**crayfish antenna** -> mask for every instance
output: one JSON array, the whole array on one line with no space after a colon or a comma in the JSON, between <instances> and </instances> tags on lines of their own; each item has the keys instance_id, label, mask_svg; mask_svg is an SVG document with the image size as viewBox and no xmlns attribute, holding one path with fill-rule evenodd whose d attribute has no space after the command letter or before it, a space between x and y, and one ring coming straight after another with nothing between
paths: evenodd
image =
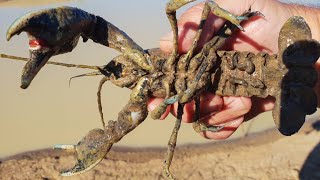
<instances>
[{"instance_id":1,"label":"crayfish antenna","mask_svg":"<svg viewBox=\"0 0 320 180\"><path fill-rule=\"evenodd\" d=\"M101 70L99 69L103 69L105 67L103 66L94 66L82 64L74 64L64 63L52 61L48 61L47 64L53 65L66 67L70 68L87 69L99 70L102 73L100 74L103 74ZM3 58L11 60L21 61L25 61L25 62L30 60L30 58L21 57L17 56L4 54L0 54L0 58Z\"/></svg>"},{"instance_id":2,"label":"crayfish antenna","mask_svg":"<svg viewBox=\"0 0 320 180\"><path fill-rule=\"evenodd\" d=\"M106 76L102 78L99 84L97 95L98 106L99 112L101 119L101 120L103 127L105 127L105 123L104 118L102 106L101 94L102 88L104 83L110 79L110 77Z\"/></svg>"},{"instance_id":3,"label":"crayfish antenna","mask_svg":"<svg viewBox=\"0 0 320 180\"><path fill-rule=\"evenodd\" d=\"M96 72L92 72L79 75L74 76L69 79L69 86L70 88L71 84L72 79L81 77L90 76L96 76L101 75L103 74L99 71L94 71Z\"/></svg>"}]
</instances>

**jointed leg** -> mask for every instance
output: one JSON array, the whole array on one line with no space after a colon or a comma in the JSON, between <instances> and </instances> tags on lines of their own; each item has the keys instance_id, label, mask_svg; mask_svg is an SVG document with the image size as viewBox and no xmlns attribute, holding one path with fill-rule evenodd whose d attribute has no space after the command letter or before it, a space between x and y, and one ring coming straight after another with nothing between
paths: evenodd
<instances>
[{"instance_id":1,"label":"jointed leg","mask_svg":"<svg viewBox=\"0 0 320 180\"><path fill-rule=\"evenodd\" d=\"M159 119L164 112L165 112L168 105L171 105L180 100L182 96L182 94L179 94L168 98L163 101L152 111L151 112L151 118L154 119Z\"/></svg>"},{"instance_id":2,"label":"jointed leg","mask_svg":"<svg viewBox=\"0 0 320 180\"><path fill-rule=\"evenodd\" d=\"M175 104L173 103L179 102L184 103L188 102L190 98L192 98L195 94L197 87L199 81L206 69L208 65L208 64L205 60L201 65L199 70L195 78L189 87L185 90L180 91L177 95L167 98L156 107L151 113L151 117L154 119L159 119L161 116L165 111L168 105Z\"/></svg>"},{"instance_id":3,"label":"jointed leg","mask_svg":"<svg viewBox=\"0 0 320 180\"><path fill-rule=\"evenodd\" d=\"M201 78L204 78L203 75L205 73L206 69L211 69L214 64L215 64L217 59L217 55L216 51L224 44L226 37L214 36L212 39L205 44L200 53L199 53L193 58L200 58L196 56L198 56L202 57L199 59L204 59L198 69L196 76L193 81L184 92L185 93L181 96L180 103L185 103L191 100L191 98L195 96L198 89L202 88L197 86L199 86L199 81L201 81ZM248 19L253 16L259 16L262 14L258 12L254 12L248 11L244 13L243 14L243 15L236 18L239 18L239 22L243 20ZM224 28L226 32L228 28ZM230 22L229 25L230 27Z\"/></svg>"},{"instance_id":4,"label":"jointed leg","mask_svg":"<svg viewBox=\"0 0 320 180\"><path fill-rule=\"evenodd\" d=\"M176 10L188 3L195 1L196 0L170 0L166 5L166 13L170 23L172 31L173 31L173 49L172 53L170 57L167 61L165 65L165 68L169 69L167 70L172 70L178 56L178 29L176 15Z\"/></svg>"},{"instance_id":5,"label":"jointed leg","mask_svg":"<svg viewBox=\"0 0 320 180\"><path fill-rule=\"evenodd\" d=\"M173 33L173 51L168 59L165 64L165 70L169 72L175 72L175 65L177 60L178 54L178 31L176 15L176 10L185 5L196 0L170 0L166 6L166 13L170 23ZM202 16L200 25L193 43L190 49L186 55L185 55L181 61L184 61L187 65L192 57L203 29L204 24L210 12L214 13L218 16L222 17L234 24L242 30L244 29L240 26L240 22L237 17L233 15L225 10L221 8L215 3L212 1L206 1L202 15ZM158 119L164 113L168 105L172 103L168 103L169 99L175 98L175 102L182 98L182 94L172 97L170 97L170 94L172 87L174 77L169 75L164 79L164 83L167 95L165 99L152 113L152 119ZM186 92L188 96L193 95L196 88L197 83L192 83L194 87L188 88ZM200 77L204 72L200 73ZM241 16L239 19L243 19Z\"/></svg>"},{"instance_id":6,"label":"jointed leg","mask_svg":"<svg viewBox=\"0 0 320 180\"><path fill-rule=\"evenodd\" d=\"M215 51L221 47L224 43L227 37L226 38L227 33L230 29L230 23L223 28L223 30L227 32L219 32L223 34L223 37L218 36L214 36L210 41L206 43L200 53L195 56L205 56L204 59L205 59L201 64L198 71L196 76L191 85L186 89L174 96L168 96L171 89L172 79L169 82L169 78L173 78L173 77L168 76L168 78L164 80L164 84L166 85L167 96L163 102L154 109L151 113L151 117L154 119L159 119L161 116L166 110L167 106L179 101L182 103L186 103L187 102L194 96L197 89L199 89L197 86L200 79L201 78L210 62L207 62L208 58L212 60L213 60L217 57L213 57L217 54L216 53ZM254 16L264 16L259 12L252 12L249 10L242 15L238 17L239 21L245 20L250 18ZM229 33L228 36L230 35Z\"/></svg>"},{"instance_id":7,"label":"jointed leg","mask_svg":"<svg viewBox=\"0 0 320 180\"><path fill-rule=\"evenodd\" d=\"M107 81L111 79L110 78L107 74L106 76L102 78L99 84L97 95L98 99L98 106L99 112L103 126L104 128L105 126L104 117L102 107L101 93L103 84ZM122 87L126 87L129 84L136 80L137 81L139 81L139 79L135 76L133 75L129 75L125 77L118 81L116 80L111 81L118 86ZM131 96L139 96L136 94L134 94L135 92L140 93L140 91L138 90L133 90Z\"/></svg>"},{"instance_id":8,"label":"jointed leg","mask_svg":"<svg viewBox=\"0 0 320 180\"><path fill-rule=\"evenodd\" d=\"M101 95L101 91L104 83L110 79L109 77L103 77L100 82L99 85L97 95L98 107L101 120L103 127L105 127L104 115L103 115Z\"/></svg>"},{"instance_id":9,"label":"jointed leg","mask_svg":"<svg viewBox=\"0 0 320 180\"><path fill-rule=\"evenodd\" d=\"M169 169L173 158L174 152L176 145L178 133L179 129L180 129L183 112L184 105L179 103L178 105L177 116L176 122L172 133L170 139L168 143L168 147L165 162L164 160L163 170L163 174L166 179L174 179L174 178Z\"/></svg>"},{"instance_id":10,"label":"jointed leg","mask_svg":"<svg viewBox=\"0 0 320 180\"><path fill-rule=\"evenodd\" d=\"M209 0L205 2L204 8L202 14L201 20L196 36L192 45L185 58L187 59L186 63L188 63L188 59L190 59L196 47L206 20L207 19L210 12L211 12L216 15L225 19L235 25L241 30L243 30L243 29L240 24L240 20L243 20L243 17L238 17L225 10L218 6L219 5L214 2L215 1ZM171 0L167 3L166 8L166 13L170 23L173 33L173 50L171 55L168 61L167 62L167 67L170 68L175 62L176 57L177 59L178 53L178 31L176 15L176 10L185 5L191 2L196 1L194 0Z\"/></svg>"}]
</instances>

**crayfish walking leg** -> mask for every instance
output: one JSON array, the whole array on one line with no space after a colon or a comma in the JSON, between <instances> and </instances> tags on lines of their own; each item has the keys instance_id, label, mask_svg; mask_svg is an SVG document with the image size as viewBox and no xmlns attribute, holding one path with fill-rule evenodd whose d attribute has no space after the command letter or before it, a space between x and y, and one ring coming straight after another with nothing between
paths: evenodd
<instances>
[{"instance_id":1,"label":"crayfish walking leg","mask_svg":"<svg viewBox=\"0 0 320 180\"><path fill-rule=\"evenodd\" d=\"M170 92L172 91L174 76L175 69L179 54L178 53L178 29L176 15L176 10L185 5L196 0L170 0L166 6L166 13L170 23L173 33L173 50L171 54L166 62L164 66L166 71L168 72L166 78L163 79L167 95L165 99L156 109L151 112L152 119L159 119L166 109L168 105L172 104L178 101L182 97L181 93L186 89L177 90L179 95L175 97L170 97ZM242 16L236 16L218 6L213 0L209 0L205 2L205 3L200 22L197 32L192 45L189 50L179 61L183 61L185 65L185 69L181 71L186 71L190 61L192 58L197 46L205 23L208 17L210 12L216 15L225 19L238 29L243 30L240 24L242 20L246 20L252 16L260 15L259 13L255 12L244 13ZM186 83L184 78L179 78L181 79L175 80L183 86ZM219 49L223 44L222 42L216 46L211 48Z\"/></svg>"},{"instance_id":2,"label":"crayfish walking leg","mask_svg":"<svg viewBox=\"0 0 320 180\"><path fill-rule=\"evenodd\" d=\"M178 106L177 117L174 128L170 137L170 139L168 143L168 147L165 162L164 160L163 170L163 174L166 179L174 179L174 178L169 168L170 168L171 162L173 158L174 152L176 145L178 133L179 129L180 129L183 112L184 105L179 103Z\"/></svg>"}]
</instances>

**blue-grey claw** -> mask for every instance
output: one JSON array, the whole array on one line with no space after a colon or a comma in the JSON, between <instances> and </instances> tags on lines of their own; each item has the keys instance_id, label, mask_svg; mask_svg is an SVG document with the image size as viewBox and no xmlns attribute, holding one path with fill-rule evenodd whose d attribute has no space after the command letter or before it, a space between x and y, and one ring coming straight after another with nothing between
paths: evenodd
<instances>
[{"instance_id":1,"label":"blue-grey claw","mask_svg":"<svg viewBox=\"0 0 320 180\"><path fill-rule=\"evenodd\" d=\"M221 126L208 126L206 130L207 131L213 132L217 132L221 130L226 126L223 125Z\"/></svg>"},{"instance_id":2,"label":"blue-grey claw","mask_svg":"<svg viewBox=\"0 0 320 180\"><path fill-rule=\"evenodd\" d=\"M164 100L164 103L167 105L171 105L175 103L180 100L181 96L177 95L176 95L174 96L173 96L168 99Z\"/></svg>"},{"instance_id":3,"label":"blue-grey claw","mask_svg":"<svg viewBox=\"0 0 320 180\"><path fill-rule=\"evenodd\" d=\"M242 21L244 20L248 20L250 18L246 16L237 16L237 18L236 16L237 20Z\"/></svg>"},{"instance_id":4,"label":"blue-grey claw","mask_svg":"<svg viewBox=\"0 0 320 180\"><path fill-rule=\"evenodd\" d=\"M29 13L16 20L9 28L6 36L8 41L15 35L19 34L22 32L27 32L29 38L30 50L30 59L23 69L21 80L21 88L26 89L40 70L52 56L64 53L71 52L75 47L80 37L88 31L89 27L93 27L96 22L96 17L86 12L76 8L68 7L61 7L58 8L42 10L37 12Z\"/></svg>"}]
</instances>

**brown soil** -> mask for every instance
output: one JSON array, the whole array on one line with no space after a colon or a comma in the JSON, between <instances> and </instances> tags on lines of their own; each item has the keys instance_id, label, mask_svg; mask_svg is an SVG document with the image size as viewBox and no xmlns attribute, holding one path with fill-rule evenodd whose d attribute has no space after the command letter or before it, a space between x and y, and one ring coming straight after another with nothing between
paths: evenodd
<instances>
[{"instance_id":1,"label":"brown soil","mask_svg":"<svg viewBox=\"0 0 320 180\"><path fill-rule=\"evenodd\" d=\"M290 137L284 137L275 130L270 130L239 139L230 141L218 142L207 144L181 146L177 148L171 169L177 179L287 179L320 179L320 146L319 142L320 136L319 127L320 121L308 122L298 134ZM87 173L67 179L163 179L161 175L163 158L165 152L165 148L114 148L108 155L108 157L92 170ZM73 156L59 151L47 150L39 150L25 153L10 157L0 163L0 179L63 179L59 174L59 170L70 168L74 162Z\"/></svg>"}]
</instances>

